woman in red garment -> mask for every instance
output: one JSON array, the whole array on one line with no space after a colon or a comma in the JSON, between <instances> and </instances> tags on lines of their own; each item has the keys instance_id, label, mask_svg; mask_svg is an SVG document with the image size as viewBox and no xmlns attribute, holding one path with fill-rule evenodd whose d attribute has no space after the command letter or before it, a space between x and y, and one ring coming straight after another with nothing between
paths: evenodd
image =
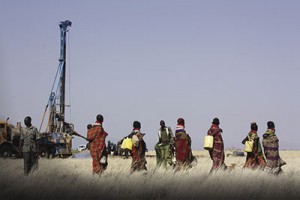
<instances>
[{"instance_id":1,"label":"woman in red garment","mask_svg":"<svg viewBox=\"0 0 300 200\"><path fill-rule=\"evenodd\" d=\"M221 133L222 133L222 129L218 127L220 123L218 118L214 118L211 126L207 133L209 135L213 136L214 139L213 146L212 150L209 151L211 159L213 160L213 164L211 169L210 172L216 171L222 169L226 169L227 167L224 163L225 160L224 145Z\"/></svg>"},{"instance_id":2,"label":"woman in red garment","mask_svg":"<svg viewBox=\"0 0 300 200\"><path fill-rule=\"evenodd\" d=\"M93 168L93 174L101 174L106 168L108 164L107 159L107 154L106 150L105 139L108 134L104 131L102 124L104 119L103 120L103 116L99 114L96 118L96 123L89 129L88 130L87 134L87 138L90 143L90 154L93 160L92 164Z\"/></svg>"}]
</instances>

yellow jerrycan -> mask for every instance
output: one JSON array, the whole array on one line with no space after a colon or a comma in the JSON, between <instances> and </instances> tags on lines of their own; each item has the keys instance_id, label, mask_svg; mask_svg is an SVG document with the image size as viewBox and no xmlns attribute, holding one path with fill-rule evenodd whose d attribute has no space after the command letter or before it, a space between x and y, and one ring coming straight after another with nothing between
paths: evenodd
<instances>
[{"instance_id":1,"label":"yellow jerrycan","mask_svg":"<svg viewBox=\"0 0 300 200\"><path fill-rule=\"evenodd\" d=\"M132 142L131 138L126 137L123 141L121 147L123 149L127 149L132 150Z\"/></svg>"},{"instance_id":2,"label":"yellow jerrycan","mask_svg":"<svg viewBox=\"0 0 300 200\"><path fill-rule=\"evenodd\" d=\"M209 135L206 135L204 139L204 149L209 150L211 150L213 147L213 143L214 139L213 136Z\"/></svg>"},{"instance_id":3,"label":"yellow jerrycan","mask_svg":"<svg viewBox=\"0 0 300 200\"><path fill-rule=\"evenodd\" d=\"M253 147L254 141L249 139L249 140L245 142L245 144L244 151L248 153L248 152L252 152L253 151Z\"/></svg>"}]
</instances>

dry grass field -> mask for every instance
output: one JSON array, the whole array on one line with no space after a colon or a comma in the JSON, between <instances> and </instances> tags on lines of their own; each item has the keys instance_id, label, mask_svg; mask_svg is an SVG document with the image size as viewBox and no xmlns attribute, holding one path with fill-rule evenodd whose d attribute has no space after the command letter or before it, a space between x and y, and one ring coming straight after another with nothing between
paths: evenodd
<instances>
[{"instance_id":1,"label":"dry grass field","mask_svg":"<svg viewBox=\"0 0 300 200\"><path fill-rule=\"evenodd\" d=\"M225 164L230 165L234 163L238 166L232 171L222 171L209 175L209 171L212 163L206 151L194 151L199 163L194 167L188 170L175 173L171 170L155 169L156 162L155 157L147 157L148 165L148 173L136 173L129 175L131 159L125 159L118 157L110 157L108 169L100 176L91 174L91 164L92 160L90 158L80 159L71 158L63 159L39 159L39 169L27 177L23 175L23 160L19 159L0 159L1 172L0 173L0 195L1 199L101 199L167 199L171 200L178 199L253 199L257 200L262 199L300 199L300 151L281 151L281 156L288 164L283 167L284 173L278 176L274 176L261 171L243 170L242 167L246 157L226 157ZM153 152L148 152L148 154L153 154Z\"/></svg>"}]
</instances>

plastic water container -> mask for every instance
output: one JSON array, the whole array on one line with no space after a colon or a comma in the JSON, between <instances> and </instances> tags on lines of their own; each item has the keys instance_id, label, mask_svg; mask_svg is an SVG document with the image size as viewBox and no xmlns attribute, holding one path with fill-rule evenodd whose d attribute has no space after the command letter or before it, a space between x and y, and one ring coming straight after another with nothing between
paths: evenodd
<instances>
[{"instance_id":1,"label":"plastic water container","mask_svg":"<svg viewBox=\"0 0 300 200\"><path fill-rule=\"evenodd\" d=\"M206 135L204 139L204 149L209 150L211 150L213 147L213 143L214 139L213 136L209 135Z\"/></svg>"},{"instance_id":2,"label":"plastic water container","mask_svg":"<svg viewBox=\"0 0 300 200\"><path fill-rule=\"evenodd\" d=\"M131 138L128 138L128 137L124 139L121 146L122 149L127 149L132 150L132 142Z\"/></svg>"},{"instance_id":3,"label":"plastic water container","mask_svg":"<svg viewBox=\"0 0 300 200\"><path fill-rule=\"evenodd\" d=\"M106 162L106 157L104 156L102 156L100 160L101 165L102 164L105 164Z\"/></svg>"},{"instance_id":4,"label":"plastic water container","mask_svg":"<svg viewBox=\"0 0 300 200\"><path fill-rule=\"evenodd\" d=\"M253 151L253 147L254 141L253 140L249 140L245 142L245 144L244 151L247 152L252 152Z\"/></svg>"}]
</instances>

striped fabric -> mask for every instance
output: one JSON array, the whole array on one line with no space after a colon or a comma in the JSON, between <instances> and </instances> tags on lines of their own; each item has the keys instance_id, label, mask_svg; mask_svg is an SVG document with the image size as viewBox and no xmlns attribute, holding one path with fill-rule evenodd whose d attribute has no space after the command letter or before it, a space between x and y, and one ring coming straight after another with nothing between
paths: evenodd
<instances>
[{"instance_id":1,"label":"striped fabric","mask_svg":"<svg viewBox=\"0 0 300 200\"><path fill-rule=\"evenodd\" d=\"M212 125L210 129L209 129L207 133L208 135L212 135L214 137L213 148L213 149L209 151L211 159L213 160L213 164L211 170L211 172L219 169L226 169L226 165L224 163L225 160L224 145L221 133L221 129L216 125Z\"/></svg>"},{"instance_id":2,"label":"striped fabric","mask_svg":"<svg viewBox=\"0 0 300 200\"><path fill-rule=\"evenodd\" d=\"M279 141L275 133L275 130L271 130L269 128L263 136L262 144L263 144L265 156L266 156L267 167L271 168L272 169L277 169L277 171L281 171L281 166L287 164L280 158L279 153Z\"/></svg>"}]
</instances>

